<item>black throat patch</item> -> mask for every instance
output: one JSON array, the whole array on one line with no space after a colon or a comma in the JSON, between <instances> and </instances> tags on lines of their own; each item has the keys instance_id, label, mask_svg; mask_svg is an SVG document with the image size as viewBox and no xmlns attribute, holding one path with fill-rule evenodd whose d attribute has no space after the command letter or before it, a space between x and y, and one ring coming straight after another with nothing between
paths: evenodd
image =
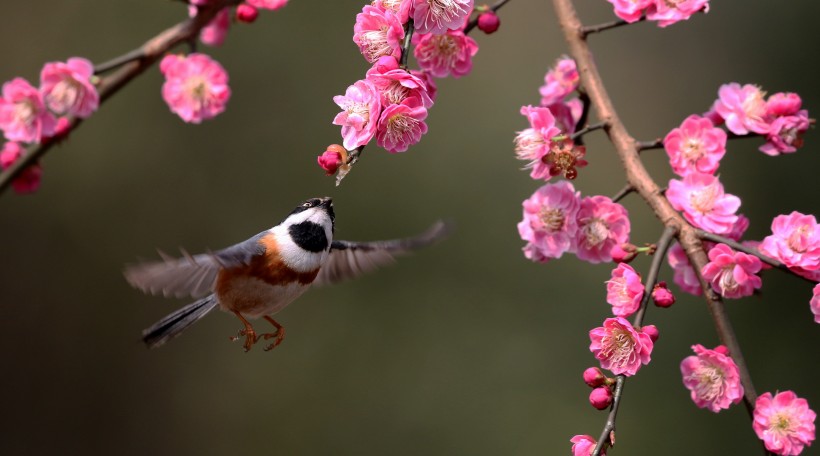
<instances>
[{"instance_id":1,"label":"black throat patch","mask_svg":"<svg viewBox=\"0 0 820 456\"><path fill-rule=\"evenodd\" d=\"M328 249L329 243L323 227L315 223L308 221L292 225L288 229L289 233L295 244L304 249L310 252L320 252Z\"/></svg>"}]
</instances>

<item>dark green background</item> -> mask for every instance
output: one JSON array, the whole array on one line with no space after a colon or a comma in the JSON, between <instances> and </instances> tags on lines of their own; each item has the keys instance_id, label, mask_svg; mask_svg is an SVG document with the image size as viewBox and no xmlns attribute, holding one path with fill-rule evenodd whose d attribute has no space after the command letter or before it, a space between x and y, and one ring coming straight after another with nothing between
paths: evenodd
<instances>
[{"instance_id":1,"label":"dark green background","mask_svg":"<svg viewBox=\"0 0 820 456\"><path fill-rule=\"evenodd\" d=\"M160 95L161 76L154 67L107 103L63 145L46 156L43 188L34 196L1 195L0 204L0 454L168 455L173 454L432 455L568 454L573 434L598 434L606 416L587 405L588 388L579 380L583 369L593 364L586 333L609 315L604 287L611 265L592 266L570 257L541 266L524 260L515 225L521 218L520 203L538 187L513 156L513 136L528 124L517 112L522 104L537 104L544 71L567 49L548 1L514 0L501 11L502 27L496 35L475 34L481 48L469 77L439 81L439 97L427 120L431 131L408 153L391 156L373 145L339 189L314 164L325 145L340 141L332 99L368 69L351 40L354 18L363 2L294 0L283 11L261 14L256 24L235 26L222 49L205 49L229 70L233 95L226 113L200 126L188 125L169 112ZM276 223L300 200L328 194L335 198L338 237L360 241L414 234L439 217L454 218L459 228L450 240L359 281L310 292L278 316L289 336L276 351L246 353L226 339L240 328L234 317L217 312L162 349L148 352L139 341L140 331L184 302L144 296L124 283L123 264L182 246L193 252L230 245ZM663 30L645 23L591 38L596 59L620 113L634 137L652 140L710 106L721 83L759 83L766 91L798 91L813 116L819 112L817 2L806 2L714 1L712 13ZM693 343L718 344L704 301L686 295L671 310L649 309L647 320L661 328L652 363L627 383L619 425L617 455L760 454L760 449L742 405L716 415L694 407L681 383L678 365ZM186 15L184 7L174 1L80 1L2 2L0 81L22 76L35 81L44 62L80 55L99 62L131 49ZM809 310L810 285L778 272L765 273L763 295L727 303L759 391L792 389L820 409L818 350L820 331ZM733 140L719 172L728 191L743 198L742 211L753 220L747 237L762 239L775 215L791 211L820 214L817 192L820 136L811 131L799 153L773 159L756 151L759 140ZM583 194L613 194L623 186L623 172L608 142L597 132L588 141L589 165L575 182ZM654 242L662 230L641 200L628 198L635 243ZM588 23L612 20L611 6L603 0L580 0L582 18ZM663 151L644 154L659 183L671 178ZM645 271L648 259L634 264Z\"/></svg>"}]
</instances>

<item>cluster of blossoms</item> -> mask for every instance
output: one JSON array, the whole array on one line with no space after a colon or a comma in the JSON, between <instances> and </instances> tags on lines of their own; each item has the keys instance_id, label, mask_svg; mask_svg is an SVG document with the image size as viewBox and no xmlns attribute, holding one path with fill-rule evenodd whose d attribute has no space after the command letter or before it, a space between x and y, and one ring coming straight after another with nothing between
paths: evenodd
<instances>
[{"instance_id":1,"label":"cluster of blossoms","mask_svg":"<svg viewBox=\"0 0 820 456\"><path fill-rule=\"evenodd\" d=\"M701 11L705 13L709 11L709 0L606 0L614 6L614 13L620 18L630 23L636 22L645 16L647 20L658 22L658 26L665 27L680 21L687 20L693 15Z\"/></svg>"},{"instance_id":2,"label":"cluster of blossoms","mask_svg":"<svg viewBox=\"0 0 820 456\"><path fill-rule=\"evenodd\" d=\"M67 135L70 128L69 117L86 118L96 111L99 105L99 96L95 86L96 80L92 63L86 59L75 57L63 62L51 62L44 65L40 75L40 87L36 88L23 78L16 78L3 84L0 102L0 129L9 142L5 143L0 154L0 166L6 170L24 154L23 144L36 144L60 139ZM42 170L39 164L32 164L12 184L17 193L26 193L36 191L40 184Z\"/></svg>"},{"instance_id":3,"label":"cluster of blossoms","mask_svg":"<svg viewBox=\"0 0 820 456\"><path fill-rule=\"evenodd\" d=\"M217 14L200 32L199 38L202 43L211 46L221 46L224 42L228 33L231 21L231 7L226 7L217 13ZM246 0L235 8L234 15L238 22L248 23L252 23L258 18L258 9L273 10L277 10L282 8L287 5L288 0ZM189 6L189 16L194 17L198 14L199 8L208 6L213 0L188 0Z\"/></svg>"}]
</instances>

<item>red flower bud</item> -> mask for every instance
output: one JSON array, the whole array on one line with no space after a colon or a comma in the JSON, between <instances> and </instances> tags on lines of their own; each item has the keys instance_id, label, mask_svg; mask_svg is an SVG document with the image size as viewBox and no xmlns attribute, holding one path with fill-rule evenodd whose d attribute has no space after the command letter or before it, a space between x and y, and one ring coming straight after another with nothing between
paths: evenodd
<instances>
[{"instance_id":1,"label":"red flower bud","mask_svg":"<svg viewBox=\"0 0 820 456\"><path fill-rule=\"evenodd\" d=\"M666 282L663 281L656 284L652 292L652 297L654 301L656 306L665 308L669 307L675 303L675 298L671 291L667 287Z\"/></svg>"},{"instance_id":2,"label":"red flower bud","mask_svg":"<svg viewBox=\"0 0 820 456\"><path fill-rule=\"evenodd\" d=\"M477 23L478 28L482 31L487 34L491 34L495 32L499 28L500 24L500 20L498 16L492 11L488 11L483 13L478 16Z\"/></svg>"},{"instance_id":3,"label":"red flower bud","mask_svg":"<svg viewBox=\"0 0 820 456\"><path fill-rule=\"evenodd\" d=\"M239 22L248 23L248 24L252 23L257 19L258 15L258 10L253 6L246 3L242 3L237 7L236 12L236 18Z\"/></svg>"},{"instance_id":4,"label":"red flower bud","mask_svg":"<svg viewBox=\"0 0 820 456\"><path fill-rule=\"evenodd\" d=\"M589 400L592 406L599 410L603 410L609 407L612 404L613 396L611 391L608 387L604 386L593 389L589 396Z\"/></svg>"},{"instance_id":5,"label":"red flower bud","mask_svg":"<svg viewBox=\"0 0 820 456\"><path fill-rule=\"evenodd\" d=\"M340 145L334 144L327 147L327 150L322 155L318 156L317 161L320 167L322 167L328 176L333 175L339 168L341 166L345 164L347 157L347 151Z\"/></svg>"},{"instance_id":6,"label":"red flower bud","mask_svg":"<svg viewBox=\"0 0 820 456\"><path fill-rule=\"evenodd\" d=\"M627 243L622 244L617 244L611 249L610 253L612 257L614 262L619 263L629 263L636 257L638 253L637 249L634 245Z\"/></svg>"},{"instance_id":7,"label":"red flower bud","mask_svg":"<svg viewBox=\"0 0 820 456\"><path fill-rule=\"evenodd\" d=\"M591 367L586 369L583 373L583 378L585 383L589 386L593 388L599 387L605 384L606 378L600 369L596 367Z\"/></svg>"},{"instance_id":8,"label":"red flower bud","mask_svg":"<svg viewBox=\"0 0 820 456\"><path fill-rule=\"evenodd\" d=\"M657 341L659 337L659 332L656 326L652 325L646 325L641 328L641 332L648 335L652 341L653 343Z\"/></svg>"}]
</instances>

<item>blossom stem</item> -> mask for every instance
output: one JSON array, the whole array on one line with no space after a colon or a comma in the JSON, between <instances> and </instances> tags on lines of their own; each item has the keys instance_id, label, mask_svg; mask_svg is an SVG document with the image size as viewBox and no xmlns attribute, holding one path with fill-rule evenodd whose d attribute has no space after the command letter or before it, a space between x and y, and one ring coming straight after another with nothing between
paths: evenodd
<instances>
[{"instance_id":1,"label":"blossom stem","mask_svg":"<svg viewBox=\"0 0 820 456\"><path fill-rule=\"evenodd\" d=\"M478 24L478 20L477 16L469 21L463 32L468 35ZM488 9L494 12L504 6L509 0L500 0L493 5Z\"/></svg>"},{"instance_id":2,"label":"blossom stem","mask_svg":"<svg viewBox=\"0 0 820 456\"><path fill-rule=\"evenodd\" d=\"M408 20L401 52L400 65L402 69L407 70L407 67L412 36L414 32L414 23L413 19Z\"/></svg>"},{"instance_id":3,"label":"blossom stem","mask_svg":"<svg viewBox=\"0 0 820 456\"><path fill-rule=\"evenodd\" d=\"M142 48L135 49L105 62L95 65L94 70L95 75L110 71L130 62L140 60L144 58L144 53Z\"/></svg>"},{"instance_id":4,"label":"blossom stem","mask_svg":"<svg viewBox=\"0 0 820 456\"><path fill-rule=\"evenodd\" d=\"M611 198L613 202L618 202L631 193L635 191L631 184L627 184Z\"/></svg>"},{"instance_id":5,"label":"blossom stem","mask_svg":"<svg viewBox=\"0 0 820 456\"><path fill-rule=\"evenodd\" d=\"M588 125L580 130L577 131L570 136L573 141L580 138L584 135L590 132L600 129L605 128L608 124L605 122L599 122L595 124Z\"/></svg>"},{"instance_id":6,"label":"blossom stem","mask_svg":"<svg viewBox=\"0 0 820 456\"><path fill-rule=\"evenodd\" d=\"M179 23L155 36L138 48L110 61L105 63L110 68L95 69L95 72L106 71L114 68L121 67L118 71L102 78L98 86L100 100L101 104L150 67L168 51L179 44L197 36L202 29L224 8L233 5L239 4L242 0L215 0L206 7L201 7L198 14ZM29 147L24 155L0 174L0 194L28 167L33 164L50 150L58 141L45 141ZM71 119L68 131L72 131L81 124L81 119ZM111 67L111 62L117 63Z\"/></svg>"},{"instance_id":7,"label":"blossom stem","mask_svg":"<svg viewBox=\"0 0 820 456\"><path fill-rule=\"evenodd\" d=\"M582 38L586 38L590 34L602 32L610 29L617 28L623 26L645 21L647 16L643 16L635 22L628 22L622 19L604 23L590 26L581 27L581 32Z\"/></svg>"}]
</instances>

